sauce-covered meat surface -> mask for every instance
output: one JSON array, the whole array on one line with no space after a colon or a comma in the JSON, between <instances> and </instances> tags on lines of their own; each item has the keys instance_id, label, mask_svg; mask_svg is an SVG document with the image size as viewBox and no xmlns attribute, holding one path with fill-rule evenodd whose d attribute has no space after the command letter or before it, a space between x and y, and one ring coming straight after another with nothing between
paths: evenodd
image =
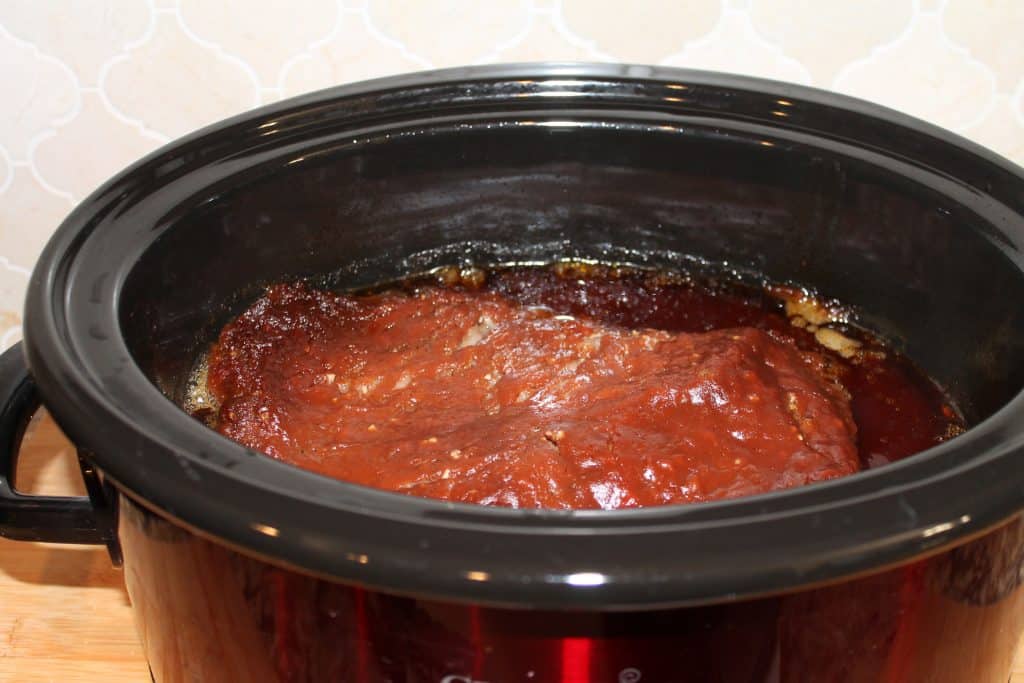
<instances>
[{"instance_id":1,"label":"sauce-covered meat surface","mask_svg":"<svg viewBox=\"0 0 1024 683\"><path fill-rule=\"evenodd\" d=\"M855 430L846 393L828 373L828 362L820 355L799 351L752 327L695 334L626 329L512 302L496 293L434 288L361 297L332 294L293 284L275 287L225 331L210 360L208 384L221 403L220 430L229 437L278 458L341 479L385 489L448 500L517 507L612 508L716 499L782 488L851 473L857 470Z\"/></svg>"},{"instance_id":2,"label":"sauce-covered meat surface","mask_svg":"<svg viewBox=\"0 0 1024 683\"><path fill-rule=\"evenodd\" d=\"M428 284L365 295L337 294L294 283L274 286L222 332L208 359L207 389L220 408L215 425L227 437L289 463L336 478L381 489L452 501L527 508L609 509L721 499L791 487L853 473L876 458L891 459L910 447L867 431L868 453L854 415L879 406L860 397L866 383L889 383L902 368L878 353L856 364L815 344L811 333L788 324L786 316L728 296L637 275L593 280L568 277L543 268L498 273L484 288ZM919 421L925 439L939 440L956 418L925 384L906 383L927 405ZM651 320L635 319L638 304Z\"/></svg>"}]
</instances>

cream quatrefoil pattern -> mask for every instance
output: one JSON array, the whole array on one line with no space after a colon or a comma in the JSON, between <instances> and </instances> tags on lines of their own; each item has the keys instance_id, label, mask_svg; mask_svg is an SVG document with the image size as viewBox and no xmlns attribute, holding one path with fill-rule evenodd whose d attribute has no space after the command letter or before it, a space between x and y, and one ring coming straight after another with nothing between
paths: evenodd
<instances>
[{"instance_id":1,"label":"cream quatrefoil pattern","mask_svg":"<svg viewBox=\"0 0 1024 683\"><path fill-rule=\"evenodd\" d=\"M1020 0L859 0L855 2L791 0L631 0L217 0L4 0L0 5L0 73L5 100L0 110L0 349L20 339L22 304L28 275L47 239L73 206L114 173L156 147L203 125L266 103L332 85L420 69L480 63L547 60L635 62L729 71L817 86L873 100L952 129L1024 165L1024 2Z\"/></svg>"}]
</instances>

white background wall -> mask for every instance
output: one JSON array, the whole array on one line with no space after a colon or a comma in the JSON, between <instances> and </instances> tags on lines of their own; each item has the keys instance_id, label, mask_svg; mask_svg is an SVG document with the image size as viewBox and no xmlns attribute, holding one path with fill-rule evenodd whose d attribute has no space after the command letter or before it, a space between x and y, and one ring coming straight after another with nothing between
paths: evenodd
<instances>
[{"instance_id":1,"label":"white background wall","mask_svg":"<svg viewBox=\"0 0 1024 683\"><path fill-rule=\"evenodd\" d=\"M551 59L651 63L733 71L829 88L881 102L962 133L1024 165L1024 0L535 0L279 0L0 0L0 348L18 340L25 283L42 245L67 212L101 182L144 153L199 126L264 103L330 85L411 70L476 63Z\"/></svg>"}]
</instances>

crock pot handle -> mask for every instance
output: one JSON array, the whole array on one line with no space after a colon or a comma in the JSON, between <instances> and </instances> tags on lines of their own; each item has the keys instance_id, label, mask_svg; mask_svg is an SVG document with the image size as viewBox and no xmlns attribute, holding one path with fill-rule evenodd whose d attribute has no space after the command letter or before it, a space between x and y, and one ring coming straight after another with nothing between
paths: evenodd
<instances>
[{"instance_id":1,"label":"crock pot handle","mask_svg":"<svg viewBox=\"0 0 1024 683\"><path fill-rule=\"evenodd\" d=\"M107 540L99 528L88 497L64 497L27 495L19 493L14 489L14 475L22 438L29 421L40 405L35 384L29 372L19 343L0 355L0 537L16 540L88 544L104 544Z\"/></svg>"}]
</instances>

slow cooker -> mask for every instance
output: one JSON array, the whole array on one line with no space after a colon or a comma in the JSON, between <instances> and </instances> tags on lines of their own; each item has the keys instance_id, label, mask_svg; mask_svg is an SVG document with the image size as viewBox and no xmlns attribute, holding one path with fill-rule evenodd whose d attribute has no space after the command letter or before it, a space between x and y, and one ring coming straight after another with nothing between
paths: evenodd
<instances>
[{"instance_id":1,"label":"slow cooker","mask_svg":"<svg viewBox=\"0 0 1024 683\"><path fill-rule=\"evenodd\" d=\"M809 88L734 76L642 66L537 64L457 69L395 77L322 91L243 114L171 143L124 171L85 200L56 231L31 275L22 342L0 360L0 534L27 540L106 543L123 572L155 681L381 681L433 683L707 681L1005 681L1022 625L1024 451L1024 171L951 133L875 105ZM340 288L362 287L440 265L542 262L574 257L684 271L702 264L807 287L854 307L857 324L884 336L945 388L972 426L965 434L903 461L830 482L729 501L613 512L518 510L446 503L367 489L290 467L227 440L180 409L189 374L222 325L275 281L317 276ZM41 401L80 450L89 498L27 497L10 486L21 433Z\"/></svg>"}]
</instances>

